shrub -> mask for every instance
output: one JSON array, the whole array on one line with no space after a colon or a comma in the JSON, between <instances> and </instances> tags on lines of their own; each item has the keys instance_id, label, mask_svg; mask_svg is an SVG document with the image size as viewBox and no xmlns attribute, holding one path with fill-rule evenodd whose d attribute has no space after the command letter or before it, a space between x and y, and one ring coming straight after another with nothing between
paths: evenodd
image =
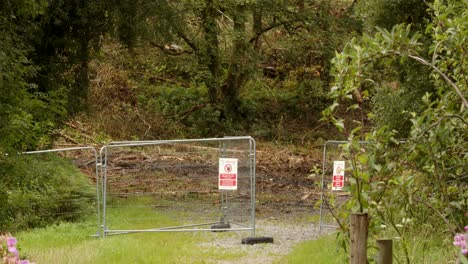
<instances>
[{"instance_id":1,"label":"shrub","mask_svg":"<svg viewBox=\"0 0 468 264\"><path fill-rule=\"evenodd\" d=\"M272 140L282 140L293 141L302 138L306 132L318 125L318 121L321 116L320 111L324 108L325 104L323 83L319 79L309 80L298 80L294 78L288 78L282 87L279 83L270 83L266 81L252 81L247 84L241 98L241 103L240 112L245 117L242 121L245 129L255 137Z\"/></svg>"},{"instance_id":2,"label":"shrub","mask_svg":"<svg viewBox=\"0 0 468 264\"><path fill-rule=\"evenodd\" d=\"M62 221L73 221L78 219L86 213L94 210L92 203L95 197L95 191L87 178L69 161L55 155L46 155L36 156L18 155L18 156L6 159L0 162L0 180L1 184L0 195L0 230L16 230L43 226Z\"/></svg>"},{"instance_id":3,"label":"shrub","mask_svg":"<svg viewBox=\"0 0 468 264\"><path fill-rule=\"evenodd\" d=\"M221 122L221 112L219 106L208 103L207 89L204 87L197 87L163 86L154 86L142 87L138 100L139 105L148 116L163 116L167 123L172 123L174 128L178 127L173 136L186 137L200 137L221 135L224 130L223 124Z\"/></svg>"}]
</instances>

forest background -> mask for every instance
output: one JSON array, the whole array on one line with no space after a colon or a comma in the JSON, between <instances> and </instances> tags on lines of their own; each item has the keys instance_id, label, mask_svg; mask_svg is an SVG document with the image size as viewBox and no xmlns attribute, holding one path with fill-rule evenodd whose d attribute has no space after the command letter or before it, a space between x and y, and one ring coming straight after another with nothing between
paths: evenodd
<instances>
[{"instance_id":1,"label":"forest background","mask_svg":"<svg viewBox=\"0 0 468 264\"><path fill-rule=\"evenodd\" d=\"M376 32L376 25L390 30L394 24L411 23L414 31L424 29L430 21L429 5L418 1L267 1L20 1L7 0L1 5L2 61L1 147L4 152L12 148L23 150L48 146L58 134L54 132L72 118L91 124L97 131L115 139L130 138L149 139L216 136L240 134L250 134L256 138L295 142L346 136L334 133L320 121L322 112L332 102L327 96L333 81L331 60L353 36ZM402 128L402 138L406 136L409 124L399 117L400 110L417 111L421 96L434 87L428 80L429 69L422 66L402 65L404 83L395 77L381 82L383 87L392 87L400 93L400 86L410 91L389 104L384 92L372 96L373 100L366 107L366 113L379 108L386 108L377 115L380 122L389 122L391 128ZM357 116L350 115L347 119L351 120ZM416 89L405 88L412 84Z\"/></svg>"},{"instance_id":2,"label":"forest background","mask_svg":"<svg viewBox=\"0 0 468 264\"><path fill-rule=\"evenodd\" d=\"M467 1L372 0L296 1L274 0L185 0L181 1L107 0L7 0L0 3L0 162L0 226L9 226L21 204L18 198L26 192L45 200L46 193L32 183L34 177L20 179L18 169L29 161L18 162L14 153L50 147L57 138L66 138L73 143L103 143L111 139L154 139L215 137L227 135L250 135L260 140L307 145L318 145L329 139L350 139L349 154L354 158L352 195L347 211L375 212L374 227L383 221L400 233L406 230L398 225L398 221L425 223L425 229L438 225L442 233L455 233L466 223L467 199L466 147L467 41ZM360 138L380 143L375 148L363 152L357 143ZM90 139L71 134L66 129L78 127L92 133ZM408 140L403 149L395 147L400 139ZM90 195L81 184L74 184L79 192ZM45 223L36 219L37 226Z\"/></svg>"}]
</instances>

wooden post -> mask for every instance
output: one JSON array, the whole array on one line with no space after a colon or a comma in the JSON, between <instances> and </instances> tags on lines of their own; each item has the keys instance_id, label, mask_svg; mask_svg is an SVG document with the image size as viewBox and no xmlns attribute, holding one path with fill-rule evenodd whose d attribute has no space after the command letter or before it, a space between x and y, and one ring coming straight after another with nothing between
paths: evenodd
<instances>
[{"instance_id":1,"label":"wooden post","mask_svg":"<svg viewBox=\"0 0 468 264\"><path fill-rule=\"evenodd\" d=\"M393 255L392 244L392 239L377 239L377 244L379 252L378 257L377 264L392 264Z\"/></svg>"},{"instance_id":2,"label":"wooden post","mask_svg":"<svg viewBox=\"0 0 468 264\"><path fill-rule=\"evenodd\" d=\"M367 248L368 228L369 222L367 213L351 213L351 224L350 235L351 239L350 244L350 264L368 264L367 255Z\"/></svg>"}]
</instances>

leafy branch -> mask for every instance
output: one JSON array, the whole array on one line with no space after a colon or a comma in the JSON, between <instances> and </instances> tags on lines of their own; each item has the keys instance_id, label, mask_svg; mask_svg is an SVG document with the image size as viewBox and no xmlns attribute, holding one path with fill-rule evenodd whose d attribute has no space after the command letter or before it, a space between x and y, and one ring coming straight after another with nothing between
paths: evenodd
<instances>
[{"instance_id":1,"label":"leafy branch","mask_svg":"<svg viewBox=\"0 0 468 264\"><path fill-rule=\"evenodd\" d=\"M467 100L462 93L457 85L445 74L437 67L433 64L418 56L414 55L408 55L408 57L413 59L422 64L430 67L437 73L451 86L462 101L465 108L468 109L468 102ZM394 51L398 55L402 56L402 54L398 52Z\"/></svg>"}]
</instances>

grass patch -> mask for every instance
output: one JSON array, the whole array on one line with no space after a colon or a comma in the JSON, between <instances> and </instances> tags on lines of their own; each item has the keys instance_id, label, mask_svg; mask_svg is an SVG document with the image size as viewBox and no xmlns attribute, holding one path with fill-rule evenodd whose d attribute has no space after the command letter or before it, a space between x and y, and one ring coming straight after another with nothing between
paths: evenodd
<instances>
[{"instance_id":1,"label":"grass patch","mask_svg":"<svg viewBox=\"0 0 468 264\"><path fill-rule=\"evenodd\" d=\"M451 234L448 234L435 229L424 228L416 227L414 230L410 231L406 234L406 239L399 238L395 232L388 232L387 237L393 238L393 242L394 262L399 263L455 263L457 249L452 245L453 239ZM376 259L377 251L373 250L375 252L372 256ZM407 248L408 254L406 255L404 251L405 246ZM375 238L370 241L375 243Z\"/></svg>"},{"instance_id":2,"label":"grass patch","mask_svg":"<svg viewBox=\"0 0 468 264\"><path fill-rule=\"evenodd\" d=\"M64 223L45 228L22 232L17 234L20 244L20 251L24 257L39 263L168 263L215 263L220 260L230 260L242 257L241 253L232 253L221 250L217 250L199 245L202 242L208 242L214 235L197 232L145 233L138 233L106 237L102 239L89 236L97 232L97 225L94 219L79 223ZM179 225L174 220L163 214L155 214L150 208L143 212L141 208L134 216L142 219L141 226L158 226ZM118 220L119 215L116 210L110 218L114 221ZM130 215L133 211L126 211L121 214ZM149 214L151 217L145 219ZM229 234L218 234L223 236Z\"/></svg>"},{"instance_id":3,"label":"grass patch","mask_svg":"<svg viewBox=\"0 0 468 264\"><path fill-rule=\"evenodd\" d=\"M335 234L331 234L318 239L305 242L296 245L291 253L276 263L294 263L292 264L309 263L331 264L340 263L347 263L347 255L338 245ZM437 236L430 237L428 234L421 233L409 239L406 243L408 247L408 258L410 263L455 263L456 255L456 248L445 241L443 237ZM394 263L406 263L406 257L402 249L404 241L400 239L394 239L393 243ZM375 263L377 259L377 250L374 239L369 238L368 258L371 263Z\"/></svg>"},{"instance_id":4,"label":"grass patch","mask_svg":"<svg viewBox=\"0 0 468 264\"><path fill-rule=\"evenodd\" d=\"M306 264L313 263L327 264L342 263L346 263L346 257L344 251L339 249L337 244L335 240L336 235L335 234L324 236L316 240L307 241L299 244L294 247L292 252L276 263L302 263Z\"/></svg>"}]
</instances>

